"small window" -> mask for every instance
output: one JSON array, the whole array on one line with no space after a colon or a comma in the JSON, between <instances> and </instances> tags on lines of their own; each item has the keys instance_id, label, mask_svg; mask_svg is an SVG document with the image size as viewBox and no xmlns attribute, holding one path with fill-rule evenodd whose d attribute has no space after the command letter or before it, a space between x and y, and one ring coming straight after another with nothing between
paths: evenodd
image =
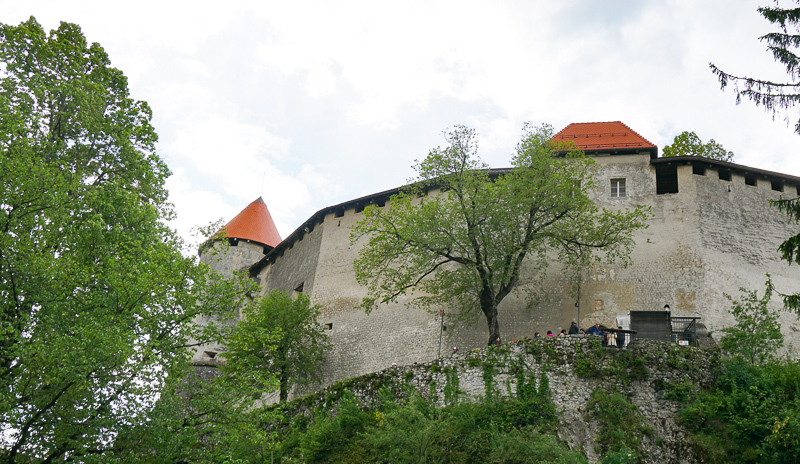
<instances>
[{"instance_id":1,"label":"small window","mask_svg":"<svg viewBox=\"0 0 800 464\"><path fill-rule=\"evenodd\" d=\"M693 164L693 173L694 175L705 176L706 174L706 170L704 166Z\"/></svg>"},{"instance_id":2,"label":"small window","mask_svg":"<svg viewBox=\"0 0 800 464\"><path fill-rule=\"evenodd\" d=\"M363 204L357 204L355 208L355 213L361 213L364 209L365 208Z\"/></svg>"},{"instance_id":3,"label":"small window","mask_svg":"<svg viewBox=\"0 0 800 464\"><path fill-rule=\"evenodd\" d=\"M678 182L677 165L671 164L661 165L656 166L656 180L657 194L668 194L679 193Z\"/></svg>"},{"instance_id":4,"label":"small window","mask_svg":"<svg viewBox=\"0 0 800 464\"><path fill-rule=\"evenodd\" d=\"M340 208L335 211L335 216L336 218L340 218L344 216L344 209Z\"/></svg>"},{"instance_id":5,"label":"small window","mask_svg":"<svg viewBox=\"0 0 800 464\"><path fill-rule=\"evenodd\" d=\"M385 200L386 199L382 198L375 201L375 205L382 208L383 207L385 206Z\"/></svg>"},{"instance_id":6,"label":"small window","mask_svg":"<svg viewBox=\"0 0 800 464\"><path fill-rule=\"evenodd\" d=\"M228 242L231 247L235 247L238 246L238 239L236 238L228 238Z\"/></svg>"},{"instance_id":7,"label":"small window","mask_svg":"<svg viewBox=\"0 0 800 464\"><path fill-rule=\"evenodd\" d=\"M751 174L745 174L745 184L749 186L757 186L757 180L755 176Z\"/></svg>"},{"instance_id":8,"label":"small window","mask_svg":"<svg viewBox=\"0 0 800 464\"><path fill-rule=\"evenodd\" d=\"M611 198L621 198L626 196L626 178L616 178L611 180Z\"/></svg>"},{"instance_id":9,"label":"small window","mask_svg":"<svg viewBox=\"0 0 800 464\"><path fill-rule=\"evenodd\" d=\"M292 294L292 299L296 299L299 295L303 293L304 283L299 284L294 290Z\"/></svg>"},{"instance_id":10,"label":"small window","mask_svg":"<svg viewBox=\"0 0 800 464\"><path fill-rule=\"evenodd\" d=\"M325 323L324 325L326 330L332 330L333 323Z\"/></svg>"},{"instance_id":11,"label":"small window","mask_svg":"<svg viewBox=\"0 0 800 464\"><path fill-rule=\"evenodd\" d=\"M729 171L724 171L720 170L719 172L718 170L719 178L720 180L730 182L731 180L731 172Z\"/></svg>"},{"instance_id":12,"label":"small window","mask_svg":"<svg viewBox=\"0 0 800 464\"><path fill-rule=\"evenodd\" d=\"M771 188L773 191L782 192L784 191L784 187L783 183L777 180L772 180L771 183Z\"/></svg>"}]
</instances>

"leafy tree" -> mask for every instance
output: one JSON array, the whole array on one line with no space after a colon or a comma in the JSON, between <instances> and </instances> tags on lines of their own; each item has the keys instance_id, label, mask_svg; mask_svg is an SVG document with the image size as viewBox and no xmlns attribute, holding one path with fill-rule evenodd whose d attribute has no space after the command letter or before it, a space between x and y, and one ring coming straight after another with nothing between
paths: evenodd
<instances>
[{"instance_id":1,"label":"leafy tree","mask_svg":"<svg viewBox=\"0 0 800 464\"><path fill-rule=\"evenodd\" d=\"M666 145L663 149L663 157L682 156L698 156L723 161L732 162L734 156L733 152L725 150L722 146L713 139L705 143L693 132L684 131L674 138L672 145Z\"/></svg>"},{"instance_id":2,"label":"leafy tree","mask_svg":"<svg viewBox=\"0 0 800 464\"><path fill-rule=\"evenodd\" d=\"M800 101L800 58L795 50L800 46L800 8L792 8L786 9L778 7L776 2L776 7L764 7L758 8L758 12L769 22L779 26L781 32L772 32L762 36L758 39L767 44L767 50L773 54L774 59L785 67L789 78L789 82L774 82L769 80L747 77L740 77L723 71L713 64L709 63L712 72L718 77L722 90L733 81L737 104L741 102L742 97L749 99L757 105L763 106L767 112L771 112L773 116L781 110L790 110ZM800 135L800 118L794 126L794 131ZM788 124L790 120L788 114L785 118Z\"/></svg>"},{"instance_id":3,"label":"leafy tree","mask_svg":"<svg viewBox=\"0 0 800 464\"><path fill-rule=\"evenodd\" d=\"M18 26L0 25L0 265L0 462L103 461L114 438L147 419L165 379L183 373L190 338L201 342L213 334L213 327L202 333L189 322L202 312L224 315L241 291L228 283L209 279L207 269L181 253L182 242L164 223L174 215L163 184L170 171L154 151L156 135L150 123L151 112L146 103L130 99L125 76L111 65L100 44L88 44L77 25L65 23L47 34L33 17Z\"/></svg>"},{"instance_id":4,"label":"leafy tree","mask_svg":"<svg viewBox=\"0 0 800 464\"><path fill-rule=\"evenodd\" d=\"M222 355L227 359L223 370L240 382L258 386L265 392L274 391L277 378L281 402L286 401L293 381L304 385L319 379L321 366L329 346L328 337L317 320L320 314L318 305L311 305L309 298L300 292L294 300L291 294L275 290L256 300L242 311L243 319L232 330L226 340L227 352Z\"/></svg>"},{"instance_id":5,"label":"leafy tree","mask_svg":"<svg viewBox=\"0 0 800 464\"><path fill-rule=\"evenodd\" d=\"M415 166L419 179L393 196L387 208L367 207L362 220L352 230L351 243L364 238L365 244L354 263L355 277L368 291L360 306L370 312L378 303L392 301L414 289L416 295L411 303L423 307L449 303L463 316L474 316L479 309L486 318L490 341L499 337L498 306L519 284L523 265L528 275L536 274L543 280L549 250L555 251L566 265L578 267L579 261L592 258L592 250L602 250L607 260L626 262L631 247L633 231L645 226L647 212L642 208L618 211L599 211L587 194L594 186L592 178L593 161L568 145L554 142L552 126L527 126L509 169L491 171L477 156L477 138L474 130L459 125L444 135L450 146L432 150L426 158ZM440 188L441 194L425 196L426 190Z\"/></svg>"},{"instance_id":6,"label":"leafy tree","mask_svg":"<svg viewBox=\"0 0 800 464\"><path fill-rule=\"evenodd\" d=\"M736 325L721 330L726 334L719 340L722 349L731 353L741 355L752 364L760 364L772 359L776 352L783 344L783 336L781 332L777 313L768 309L768 305L772 294L772 287L768 285L763 297L759 298L756 291L740 290L743 294L740 300L732 300L732 296L725 294L726 298L732 301L731 313L736 321Z\"/></svg>"}]
</instances>

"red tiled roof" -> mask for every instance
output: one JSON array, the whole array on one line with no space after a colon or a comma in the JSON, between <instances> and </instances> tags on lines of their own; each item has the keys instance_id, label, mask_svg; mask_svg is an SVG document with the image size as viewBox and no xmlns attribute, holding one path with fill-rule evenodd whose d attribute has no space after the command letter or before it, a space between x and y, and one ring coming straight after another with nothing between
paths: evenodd
<instances>
[{"instance_id":1,"label":"red tiled roof","mask_svg":"<svg viewBox=\"0 0 800 464\"><path fill-rule=\"evenodd\" d=\"M225 230L228 237L254 241L274 248L281 242L281 238L273 221L266 205L260 196L258 199L254 201L229 222L225 225Z\"/></svg>"},{"instance_id":2,"label":"red tiled roof","mask_svg":"<svg viewBox=\"0 0 800 464\"><path fill-rule=\"evenodd\" d=\"M647 149L658 148L619 120L613 122L577 123L570 124L555 135L552 140L557 141L572 141L576 147L584 151L592 152L614 150L629 150L638 148Z\"/></svg>"}]
</instances>

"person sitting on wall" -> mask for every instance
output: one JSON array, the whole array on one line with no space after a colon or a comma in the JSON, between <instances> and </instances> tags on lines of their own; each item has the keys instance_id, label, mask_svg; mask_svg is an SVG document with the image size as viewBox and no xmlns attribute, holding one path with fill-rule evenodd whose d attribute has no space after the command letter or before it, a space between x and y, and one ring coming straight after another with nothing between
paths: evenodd
<instances>
[{"instance_id":1,"label":"person sitting on wall","mask_svg":"<svg viewBox=\"0 0 800 464\"><path fill-rule=\"evenodd\" d=\"M534 334L534 338L536 339L540 338L540 336L539 332L535 332Z\"/></svg>"},{"instance_id":2,"label":"person sitting on wall","mask_svg":"<svg viewBox=\"0 0 800 464\"><path fill-rule=\"evenodd\" d=\"M498 337L490 342L489 346L498 346L501 344L501 340L499 336Z\"/></svg>"},{"instance_id":3,"label":"person sitting on wall","mask_svg":"<svg viewBox=\"0 0 800 464\"><path fill-rule=\"evenodd\" d=\"M560 336L566 336L567 334L566 330L564 329L562 329L558 335L558 336L562 337Z\"/></svg>"},{"instance_id":4,"label":"person sitting on wall","mask_svg":"<svg viewBox=\"0 0 800 464\"><path fill-rule=\"evenodd\" d=\"M578 326L577 326L576 322L573 321L569 329L568 334L571 335L578 334L579 332Z\"/></svg>"},{"instance_id":5,"label":"person sitting on wall","mask_svg":"<svg viewBox=\"0 0 800 464\"><path fill-rule=\"evenodd\" d=\"M457 347L453 347L453 352L454 354L458 353L458 349Z\"/></svg>"},{"instance_id":6,"label":"person sitting on wall","mask_svg":"<svg viewBox=\"0 0 800 464\"><path fill-rule=\"evenodd\" d=\"M592 335L602 336L604 334L603 333L598 322L595 325L588 330L588 333Z\"/></svg>"},{"instance_id":7,"label":"person sitting on wall","mask_svg":"<svg viewBox=\"0 0 800 464\"><path fill-rule=\"evenodd\" d=\"M546 334L546 337L550 338L555 336L554 335L552 332L552 331L548 330Z\"/></svg>"},{"instance_id":8,"label":"person sitting on wall","mask_svg":"<svg viewBox=\"0 0 800 464\"><path fill-rule=\"evenodd\" d=\"M582 328L579 329L579 334L584 335L586 334L586 331Z\"/></svg>"}]
</instances>

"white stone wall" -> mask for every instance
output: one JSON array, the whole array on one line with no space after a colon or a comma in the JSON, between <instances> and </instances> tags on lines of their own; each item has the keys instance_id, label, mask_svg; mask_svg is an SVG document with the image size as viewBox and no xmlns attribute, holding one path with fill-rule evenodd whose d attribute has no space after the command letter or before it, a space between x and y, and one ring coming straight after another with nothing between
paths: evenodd
<instances>
[{"instance_id":1,"label":"white stone wall","mask_svg":"<svg viewBox=\"0 0 800 464\"><path fill-rule=\"evenodd\" d=\"M540 305L528 310L523 297L524 285L500 304L499 325L505 341L568 328L573 319L586 328L597 321L610 326L633 310L660 310L668 303L675 315L699 316L712 333L733 323L723 292L737 297L739 286L763 291L766 273L770 273L781 291L792 292L800 290L797 270L781 261L775 249L782 240L800 231L766 202L771 199L796 196L794 186L781 193L772 191L769 181L761 179L756 187L746 186L742 175L734 173L730 182L720 180L716 169L710 167L703 176L693 174L691 165L678 165L679 193L656 195L656 172L648 154L597 156L596 188L590 194L600 207L615 209L645 205L652 209L648 229L637 231L631 266L624 268L598 262L583 272L579 307L575 306L577 296L569 293L575 282L568 280L557 263L551 265L544 286L546 297ZM394 362L403 365L434 360L439 350L440 320L437 307L432 313L406 307L406 300L383 306L368 315L354 308L366 292L354 279L352 264L361 246L350 244L350 229L363 215L351 207L340 217L330 212L311 234L267 267L258 275L267 288L290 289L302 279L305 293L323 309L321 323L330 324L333 346L325 369L326 383L386 368ZM450 352L453 346L468 350L485 346L488 337L484 317L477 313L473 327L449 320L441 345L443 352ZM782 319L789 343L800 347L800 325L793 315L786 314ZM627 195L623 198L611 198L611 178L625 178ZM781 307L776 298L772 306Z\"/></svg>"}]
</instances>

